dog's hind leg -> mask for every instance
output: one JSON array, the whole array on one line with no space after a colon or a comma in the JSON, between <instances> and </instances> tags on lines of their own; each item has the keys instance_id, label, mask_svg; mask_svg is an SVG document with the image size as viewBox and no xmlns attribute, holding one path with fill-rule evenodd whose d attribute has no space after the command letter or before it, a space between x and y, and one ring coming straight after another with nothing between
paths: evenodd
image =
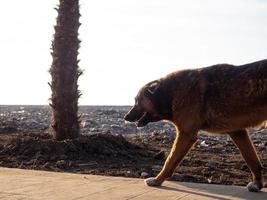
<instances>
[{"instance_id":1,"label":"dog's hind leg","mask_svg":"<svg viewBox=\"0 0 267 200\"><path fill-rule=\"evenodd\" d=\"M197 140L197 133L190 133L180 132L177 136L174 142L170 153L167 159L166 160L164 165L162 169L158 175L154 178L152 177L145 180L145 183L149 186L157 186L161 185L163 181L167 178L171 177L174 171L178 165L179 164L190 149Z\"/></svg>"},{"instance_id":2,"label":"dog's hind leg","mask_svg":"<svg viewBox=\"0 0 267 200\"><path fill-rule=\"evenodd\" d=\"M262 170L263 168L261 163L257 155L254 144L252 143L246 130L244 129L245 130L240 130L232 132L229 133L230 137L231 137L235 144L239 149L243 157L251 171L253 176L253 182L251 182L247 185L247 189L252 192L257 192L262 188L264 183L262 174Z\"/></svg>"}]
</instances>

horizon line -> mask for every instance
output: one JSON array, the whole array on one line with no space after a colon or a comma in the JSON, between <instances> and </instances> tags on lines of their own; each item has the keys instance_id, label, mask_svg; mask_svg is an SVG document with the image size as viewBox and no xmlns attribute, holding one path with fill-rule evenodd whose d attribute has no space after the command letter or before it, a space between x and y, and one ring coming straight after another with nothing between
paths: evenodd
<instances>
[{"instance_id":1,"label":"horizon line","mask_svg":"<svg viewBox=\"0 0 267 200\"><path fill-rule=\"evenodd\" d=\"M0 104L0 106L49 106L50 108L49 104ZM80 104L82 105L78 105L78 107L81 106L107 106L111 107L122 106L126 106L124 107L129 106L133 106L131 105L122 105L124 104L120 105L104 104L97 104L99 105L93 104Z\"/></svg>"}]
</instances>

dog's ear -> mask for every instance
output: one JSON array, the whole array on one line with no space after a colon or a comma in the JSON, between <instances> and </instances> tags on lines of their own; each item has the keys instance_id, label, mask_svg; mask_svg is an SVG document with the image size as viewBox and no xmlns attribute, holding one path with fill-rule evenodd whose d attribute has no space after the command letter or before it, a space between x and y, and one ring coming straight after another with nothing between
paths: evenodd
<instances>
[{"instance_id":1,"label":"dog's ear","mask_svg":"<svg viewBox=\"0 0 267 200\"><path fill-rule=\"evenodd\" d=\"M160 82L158 81L154 81L150 83L147 89L147 92L152 95L157 91L160 85Z\"/></svg>"}]
</instances>

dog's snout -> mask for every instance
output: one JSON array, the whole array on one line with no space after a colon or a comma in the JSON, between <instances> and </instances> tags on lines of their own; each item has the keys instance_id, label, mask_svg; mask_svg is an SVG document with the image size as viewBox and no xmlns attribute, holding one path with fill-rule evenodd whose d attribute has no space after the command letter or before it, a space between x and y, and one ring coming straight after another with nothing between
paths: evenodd
<instances>
[{"instance_id":1,"label":"dog's snout","mask_svg":"<svg viewBox=\"0 0 267 200\"><path fill-rule=\"evenodd\" d=\"M130 120L129 113L128 113L124 116L124 120L129 121Z\"/></svg>"},{"instance_id":2,"label":"dog's snout","mask_svg":"<svg viewBox=\"0 0 267 200\"><path fill-rule=\"evenodd\" d=\"M135 122L136 120L135 116L134 115L130 110L124 117L125 120L129 122Z\"/></svg>"},{"instance_id":3,"label":"dog's snout","mask_svg":"<svg viewBox=\"0 0 267 200\"><path fill-rule=\"evenodd\" d=\"M125 120L131 122L136 122L141 117L143 113L142 109L138 108L139 107L134 106L124 117Z\"/></svg>"}]
</instances>

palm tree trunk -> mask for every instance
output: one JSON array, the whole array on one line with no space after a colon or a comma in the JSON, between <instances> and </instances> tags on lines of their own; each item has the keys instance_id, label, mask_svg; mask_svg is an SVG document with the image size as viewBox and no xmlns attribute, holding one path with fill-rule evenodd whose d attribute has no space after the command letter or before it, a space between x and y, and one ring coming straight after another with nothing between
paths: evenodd
<instances>
[{"instance_id":1,"label":"palm tree trunk","mask_svg":"<svg viewBox=\"0 0 267 200\"><path fill-rule=\"evenodd\" d=\"M78 89L78 78L82 73L78 66L78 52L80 41L78 38L78 31L80 24L79 19L80 15L79 10L79 0L59 0L59 8L57 9L58 13L55 29L54 39L52 43L52 53L53 61L50 69L50 73L52 77L51 87L52 93L50 105L52 109L51 131L55 140L73 139L78 137L80 129L79 125L78 106L78 100L80 96L80 92Z\"/></svg>"}]
</instances>

